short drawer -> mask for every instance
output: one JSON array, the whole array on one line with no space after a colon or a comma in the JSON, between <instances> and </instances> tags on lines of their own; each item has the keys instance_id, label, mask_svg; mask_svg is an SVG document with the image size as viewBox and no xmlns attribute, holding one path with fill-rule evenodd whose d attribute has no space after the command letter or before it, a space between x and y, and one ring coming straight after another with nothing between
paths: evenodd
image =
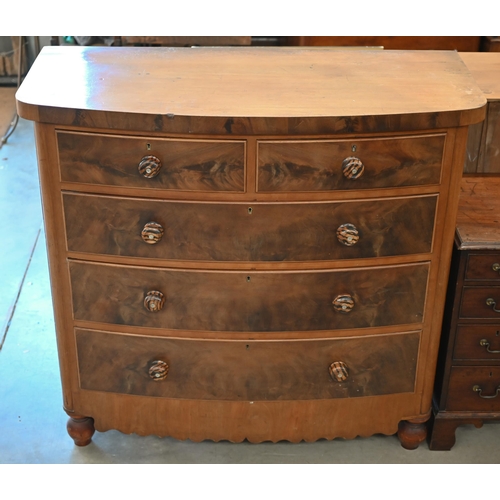
<instances>
[{"instance_id":1,"label":"short drawer","mask_svg":"<svg viewBox=\"0 0 500 500\"><path fill-rule=\"evenodd\" d=\"M429 263L345 270L261 272L180 270L111 265L69 261L73 298L74 318L78 320L168 329L245 332L250 331L302 331L344 329L422 323L429 268Z\"/></svg>"},{"instance_id":2,"label":"short drawer","mask_svg":"<svg viewBox=\"0 0 500 500\"><path fill-rule=\"evenodd\" d=\"M258 190L262 192L285 191L320 191L385 188L408 186L432 185L440 183L445 139L445 134L391 138L356 139L337 141L332 140L290 141L258 141Z\"/></svg>"},{"instance_id":3,"label":"short drawer","mask_svg":"<svg viewBox=\"0 0 500 500\"><path fill-rule=\"evenodd\" d=\"M479 367L452 367L450 377L446 409L450 411L500 411L500 367L484 366Z\"/></svg>"},{"instance_id":4,"label":"short drawer","mask_svg":"<svg viewBox=\"0 0 500 500\"><path fill-rule=\"evenodd\" d=\"M372 337L301 341L233 341L193 340L137 336L76 329L76 336L81 389L167 398L216 400L298 400L358 397L409 392L414 391L420 332Z\"/></svg>"},{"instance_id":5,"label":"short drawer","mask_svg":"<svg viewBox=\"0 0 500 500\"><path fill-rule=\"evenodd\" d=\"M466 319L471 318L496 319L500 320L500 286L496 287L472 287L464 286L462 295L462 299L460 311L460 319Z\"/></svg>"},{"instance_id":6,"label":"short drawer","mask_svg":"<svg viewBox=\"0 0 500 500\"><path fill-rule=\"evenodd\" d=\"M496 325L482 325L460 326L457 328L457 332L454 349L454 360L480 360L491 361L496 360L500 361L500 323Z\"/></svg>"},{"instance_id":7,"label":"short drawer","mask_svg":"<svg viewBox=\"0 0 500 500\"><path fill-rule=\"evenodd\" d=\"M58 132L57 136L61 181L128 187L196 191L244 192L245 187L245 141L188 140L148 138L64 132Z\"/></svg>"},{"instance_id":8,"label":"short drawer","mask_svg":"<svg viewBox=\"0 0 500 500\"><path fill-rule=\"evenodd\" d=\"M69 251L150 258L209 261L307 261L366 258L405 255L431 252L437 196L430 196L336 203L279 203L269 204L205 203L146 200L65 193L63 196L68 247Z\"/></svg>"},{"instance_id":9,"label":"short drawer","mask_svg":"<svg viewBox=\"0 0 500 500\"><path fill-rule=\"evenodd\" d=\"M466 273L465 274L465 279L470 280L500 280L500 253L490 254L469 254L467 261Z\"/></svg>"}]
</instances>

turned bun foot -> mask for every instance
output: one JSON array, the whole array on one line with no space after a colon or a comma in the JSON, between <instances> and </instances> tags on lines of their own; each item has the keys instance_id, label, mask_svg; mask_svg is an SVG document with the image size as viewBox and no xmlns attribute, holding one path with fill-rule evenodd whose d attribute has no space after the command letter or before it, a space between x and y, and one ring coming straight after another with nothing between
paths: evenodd
<instances>
[{"instance_id":1,"label":"turned bun foot","mask_svg":"<svg viewBox=\"0 0 500 500\"><path fill-rule=\"evenodd\" d=\"M410 450L417 449L420 444L426 439L427 433L427 427L425 422L400 421L398 428L398 437L403 448Z\"/></svg>"},{"instance_id":2,"label":"turned bun foot","mask_svg":"<svg viewBox=\"0 0 500 500\"><path fill-rule=\"evenodd\" d=\"M67 423L67 431L70 436L74 441L75 445L80 446L85 446L89 444L93 435L95 431L94 424L94 419L90 417L84 417L75 415L70 417Z\"/></svg>"}]
</instances>

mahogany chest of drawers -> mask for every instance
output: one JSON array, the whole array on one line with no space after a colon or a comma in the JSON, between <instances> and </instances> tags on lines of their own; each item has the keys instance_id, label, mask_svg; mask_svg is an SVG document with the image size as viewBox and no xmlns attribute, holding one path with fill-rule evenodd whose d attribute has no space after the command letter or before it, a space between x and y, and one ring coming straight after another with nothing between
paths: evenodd
<instances>
[{"instance_id":1,"label":"mahogany chest of drawers","mask_svg":"<svg viewBox=\"0 0 500 500\"><path fill-rule=\"evenodd\" d=\"M479 428L485 420L500 419L500 201L500 178L488 176L468 176L463 178L457 220L456 233L437 376L433 423L430 438L430 450L450 450L455 443L455 430L459 425L474 424Z\"/></svg>"},{"instance_id":2,"label":"mahogany chest of drawers","mask_svg":"<svg viewBox=\"0 0 500 500\"><path fill-rule=\"evenodd\" d=\"M17 94L19 114L35 123L65 409L70 416L68 431L78 445L88 444L96 428L195 440L304 441L397 433L404 447L415 448L424 439L429 415L460 180L469 125L484 119L485 99L458 56L450 51L436 53L252 48L171 49L159 48L49 48L43 50ZM64 75L72 74L71 89Z\"/></svg>"}]
</instances>

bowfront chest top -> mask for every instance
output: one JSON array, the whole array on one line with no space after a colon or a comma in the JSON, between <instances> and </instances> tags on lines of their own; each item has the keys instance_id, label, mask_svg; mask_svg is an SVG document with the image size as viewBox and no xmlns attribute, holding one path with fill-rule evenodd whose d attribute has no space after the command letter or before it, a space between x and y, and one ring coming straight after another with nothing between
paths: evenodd
<instances>
[{"instance_id":1,"label":"bowfront chest top","mask_svg":"<svg viewBox=\"0 0 500 500\"><path fill-rule=\"evenodd\" d=\"M203 440L295 441L398 433L404 447L415 448L424 439L431 398L468 126L484 119L486 100L456 53L278 48L97 48L51 47L42 50L17 94L19 114L35 124L65 409L70 416L68 431L78 445L89 444L95 429Z\"/></svg>"}]
</instances>

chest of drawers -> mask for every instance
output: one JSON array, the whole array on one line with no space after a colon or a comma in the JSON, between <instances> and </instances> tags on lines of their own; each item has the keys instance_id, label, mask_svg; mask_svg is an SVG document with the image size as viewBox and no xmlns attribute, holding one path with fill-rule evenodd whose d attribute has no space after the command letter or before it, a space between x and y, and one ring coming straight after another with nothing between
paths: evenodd
<instances>
[{"instance_id":1,"label":"chest of drawers","mask_svg":"<svg viewBox=\"0 0 500 500\"><path fill-rule=\"evenodd\" d=\"M500 177L488 177L468 176L463 178L457 222L455 243L436 383L436 391L434 403L434 414L430 443L431 450L449 450L454 446L456 427L466 424L474 424L479 428L485 420L500 420L500 205L498 198L500 191Z\"/></svg>"},{"instance_id":2,"label":"chest of drawers","mask_svg":"<svg viewBox=\"0 0 500 500\"><path fill-rule=\"evenodd\" d=\"M399 433L403 446L414 449L425 437L425 422L429 417L435 368L459 186L469 124L483 120L485 100L456 54L294 49L200 49L64 48L44 49L17 94L19 114L35 123L65 409L70 416L68 431L78 445L89 444L95 429L203 440L293 441ZM63 86L62 68L75 76L70 90Z\"/></svg>"}]
</instances>

